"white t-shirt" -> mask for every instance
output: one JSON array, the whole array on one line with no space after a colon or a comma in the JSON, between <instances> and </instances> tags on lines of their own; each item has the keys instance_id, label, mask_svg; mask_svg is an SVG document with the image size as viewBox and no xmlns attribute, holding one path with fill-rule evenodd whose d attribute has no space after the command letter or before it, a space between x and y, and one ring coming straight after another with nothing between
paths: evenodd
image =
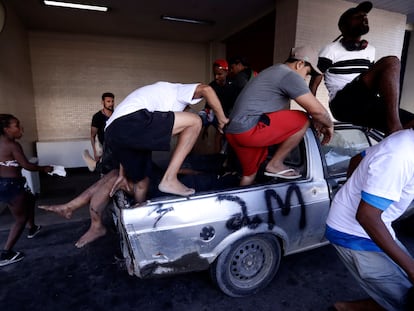
<instances>
[{"instance_id":1,"label":"white t-shirt","mask_svg":"<svg viewBox=\"0 0 414 311\"><path fill-rule=\"evenodd\" d=\"M332 64L327 68L321 68L319 61L318 66L324 74L325 84L329 92L329 97L331 101L338 91L343 89L346 85L362 73L368 69L375 59L375 49L372 45L368 45L365 49L353 51L349 51L345 49L340 41L336 41L325 46L319 53L319 58L327 58Z\"/></svg>"},{"instance_id":2,"label":"white t-shirt","mask_svg":"<svg viewBox=\"0 0 414 311\"><path fill-rule=\"evenodd\" d=\"M156 82L156 83L139 88L131 93L118 105L116 107L113 113L106 123L106 128L116 119L118 118L142 109L146 109L151 112L158 111L164 112L171 111L183 111L189 104L196 104L200 102L202 98L193 99L195 91L199 83L193 84L186 84L163 82Z\"/></svg>"},{"instance_id":3,"label":"white t-shirt","mask_svg":"<svg viewBox=\"0 0 414 311\"><path fill-rule=\"evenodd\" d=\"M384 223L395 240L395 233L391 225L392 222L403 214L414 198L414 130L409 129L396 132L386 138L378 144L368 149L365 156L350 178L335 196L326 222L328 226L338 231L356 236L371 239L356 219L356 214L361 198L361 191L393 201L391 205L383 211L381 216Z\"/></svg>"}]
</instances>

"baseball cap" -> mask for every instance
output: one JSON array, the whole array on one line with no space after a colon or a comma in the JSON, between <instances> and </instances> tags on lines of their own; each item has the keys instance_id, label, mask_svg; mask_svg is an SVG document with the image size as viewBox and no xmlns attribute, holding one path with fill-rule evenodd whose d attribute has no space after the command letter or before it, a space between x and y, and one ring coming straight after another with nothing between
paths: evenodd
<instances>
[{"instance_id":1,"label":"baseball cap","mask_svg":"<svg viewBox=\"0 0 414 311\"><path fill-rule=\"evenodd\" d=\"M228 64L226 60L222 59L216 59L213 64L213 66L215 66L219 67L219 68L224 70L228 70Z\"/></svg>"},{"instance_id":2,"label":"baseball cap","mask_svg":"<svg viewBox=\"0 0 414 311\"><path fill-rule=\"evenodd\" d=\"M343 30L341 29L346 23L349 18L350 17L354 14L358 12L362 12L369 13L371 10L373 6L373 4L369 1L366 1L362 2L357 6L349 9L344 12L340 17L338 22L338 26L341 31Z\"/></svg>"},{"instance_id":3,"label":"baseball cap","mask_svg":"<svg viewBox=\"0 0 414 311\"><path fill-rule=\"evenodd\" d=\"M310 46L299 46L301 47L296 47L291 49L290 56L292 58L310 63L311 67L312 67L313 73L311 74L322 74L318 68L317 66L318 60L318 53Z\"/></svg>"}]
</instances>

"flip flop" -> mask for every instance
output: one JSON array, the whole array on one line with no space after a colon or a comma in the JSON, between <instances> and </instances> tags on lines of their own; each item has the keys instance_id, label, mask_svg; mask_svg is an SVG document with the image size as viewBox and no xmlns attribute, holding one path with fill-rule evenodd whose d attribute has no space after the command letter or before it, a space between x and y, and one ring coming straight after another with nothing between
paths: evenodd
<instances>
[{"instance_id":1,"label":"flip flop","mask_svg":"<svg viewBox=\"0 0 414 311\"><path fill-rule=\"evenodd\" d=\"M264 174L266 176L278 178L287 179L296 179L302 177L302 175L301 174L287 175L285 174L290 173L295 173L297 172L293 169L291 168L289 169L283 170L276 173L269 172L265 171Z\"/></svg>"}]
</instances>

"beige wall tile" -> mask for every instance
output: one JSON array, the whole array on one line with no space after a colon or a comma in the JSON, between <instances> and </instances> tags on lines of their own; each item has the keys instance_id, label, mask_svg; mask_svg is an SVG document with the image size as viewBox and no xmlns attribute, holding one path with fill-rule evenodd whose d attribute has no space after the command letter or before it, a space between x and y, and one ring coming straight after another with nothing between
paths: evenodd
<instances>
[{"instance_id":1,"label":"beige wall tile","mask_svg":"<svg viewBox=\"0 0 414 311\"><path fill-rule=\"evenodd\" d=\"M34 155L34 142L37 138L36 117L33 98L33 88L31 76L31 69L29 53L29 46L26 32L13 11L8 9L5 28L0 34L0 113L7 113L12 114L19 119L24 128L24 134L20 142L28 159Z\"/></svg>"},{"instance_id":2,"label":"beige wall tile","mask_svg":"<svg viewBox=\"0 0 414 311\"><path fill-rule=\"evenodd\" d=\"M87 138L90 134L90 124L92 115L101 108L101 94L106 91L114 92L116 103L120 103L123 98L138 87L158 81L184 82L182 83L201 82L208 83L209 73L206 65L209 61L209 47L205 44L197 44L178 42L143 40L136 39L37 32L30 32L30 42L34 89L36 94L34 98L37 115L37 124L40 141L53 140Z\"/></svg>"}]
</instances>

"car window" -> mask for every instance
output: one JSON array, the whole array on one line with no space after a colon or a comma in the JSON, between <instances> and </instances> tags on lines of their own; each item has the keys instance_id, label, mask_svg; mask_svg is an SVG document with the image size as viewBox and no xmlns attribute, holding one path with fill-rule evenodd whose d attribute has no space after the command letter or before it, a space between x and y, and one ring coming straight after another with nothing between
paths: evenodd
<instances>
[{"instance_id":1,"label":"car window","mask_svg":"<svg viewBox=\"0 0 414 311\"><path fill-rule=\"evenodd\" d=\"M326 161L328 173L330 175L346 174L350 159L355 155L359 153L377 142L373 139L368 137L362 130L353 128L341 128L339 129L335 129L334 135L329 144L322 146L322 151Z\"/></svg>"}]
</instances>

